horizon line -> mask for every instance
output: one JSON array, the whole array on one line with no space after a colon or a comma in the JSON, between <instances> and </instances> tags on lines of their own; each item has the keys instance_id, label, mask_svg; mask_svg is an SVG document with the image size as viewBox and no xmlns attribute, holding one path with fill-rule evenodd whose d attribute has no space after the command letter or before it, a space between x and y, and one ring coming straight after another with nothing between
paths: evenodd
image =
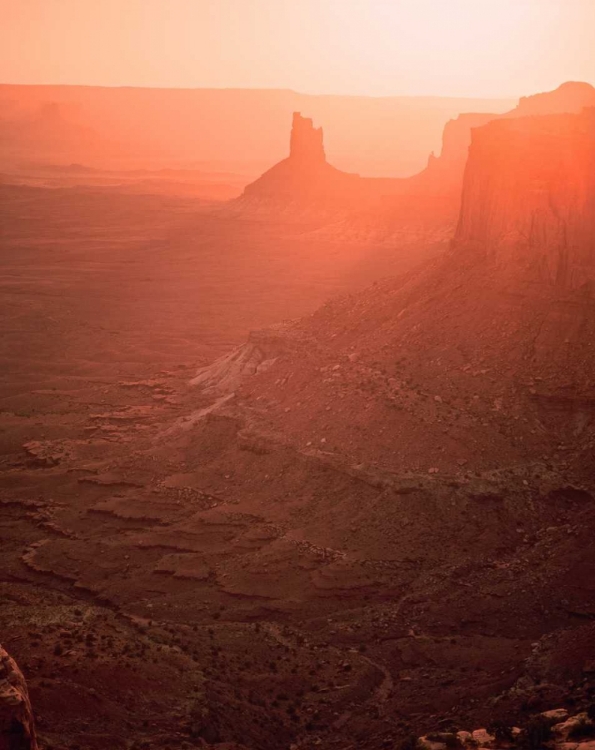
<instances>
[{"instance_id":1,"label":"horizon line","mask_svg":"<svg viewBox=\"0 0 595 750\"><path fill-rule=\"evenodd\" d=\"M316 97L363 98L376 99L444 99L504 101L517 100L523 95L514 94L506 96L484 95L429 94L425 93L413 94L375 94L353 93L316 93L298 90L293 88L257 86L252 87L242 86L178 86L123 84L67 83L53 83L43 82L39 83L6 81L0 81L0 86L62 88L92 88L117 90L128 89L171 91L229 91L280 92L289 93L301 96ZM565 81L560 84L572 82L590 83L586 81ZM544 91L550 91L555 89L547 89Z\"/></svg>"}]
</instances>

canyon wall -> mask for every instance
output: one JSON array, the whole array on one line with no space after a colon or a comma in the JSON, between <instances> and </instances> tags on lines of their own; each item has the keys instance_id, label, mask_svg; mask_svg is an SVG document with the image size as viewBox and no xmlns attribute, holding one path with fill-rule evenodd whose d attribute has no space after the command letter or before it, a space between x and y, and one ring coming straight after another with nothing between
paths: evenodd
<instances>
[{"instance_id":1,"label":"canyon wall","mask_svg":"<svg viewBox=\"0 0 595 750\"><path fill-rule=\"evenodd\" d=\"M475 113L464 113L448 121L444 127L441 152L439 156L431 155L426 172L426 177L460 184L471 141L473 129L498 119L510 119L529 116L562 113L580 113L585 107L595 107L595 88L588 83L578 82L566 82L553 91L541 93L521 98L515 108L503 114L479 112Z\"/></svg>"},{"instance_id":2,"label":"canyon wall","mask_svg":"<svg viewBox=\"0 0 595 750\"><path fill-rule=\"evenodd\" d=\"M432 155L430 163L452 166L465 162L471 139L471 129L486 124L499 116L491 113L462 113L457 118L449 120L444 127L441 152L439 156Z\"/></svg>"},{"instance_id":3,"label":"canyon wall","mask_svg":"<svg viewBox=\"0 0 595 750\"><path fill-rule=\"evenodd\" d=\"M506 275L549 285L563 291L592 288L595 277L595 108L578 115L554 115L494 121L474 131L465 173L461 211L454 245L455 251L477 259L482 259Z\"/></svg>"}]
</instances>

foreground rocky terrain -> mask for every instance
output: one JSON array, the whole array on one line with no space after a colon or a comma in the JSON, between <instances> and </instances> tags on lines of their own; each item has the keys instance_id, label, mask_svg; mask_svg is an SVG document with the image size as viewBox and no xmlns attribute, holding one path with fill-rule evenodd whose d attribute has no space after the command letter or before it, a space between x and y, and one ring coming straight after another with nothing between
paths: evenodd
<instances>
[{"instance_id":1,"label":"foreground rocky terrain","mask_svg":"<svg viewBox=\"0 0 595 750\"><path fill-rule=\"evenodd\" d=\"M595 130L592 113L504 119L474 130L466 171L460 219L449 252L407 273L333 300L311 315L253 333L244 344L193 374L170 363L156 373L148 356L138 376L114 361L101 375L37 386L33 395L16 386L4 399L0 631L27 679L42 747L146 747L347 748L415 747L419 736L435 750L453 746L454 733L485 726L472 740L489 747L512 746L516 726L530 739L539 713L560 708L551 725L587 713L578 734L539 735L538 743L557 743L566 750L588 741L594 692L595 592L593 449L593 219Z\"/></svg>"}]
</instances>

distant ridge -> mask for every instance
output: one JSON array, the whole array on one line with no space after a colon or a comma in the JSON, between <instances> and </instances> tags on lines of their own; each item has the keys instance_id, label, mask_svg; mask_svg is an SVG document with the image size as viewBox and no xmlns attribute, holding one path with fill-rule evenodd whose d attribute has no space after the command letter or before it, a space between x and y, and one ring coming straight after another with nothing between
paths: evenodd
<instances>
[{"instance_id":1,"label":"distant ridge","mask_svg":"<svg viewBox=\"0 0 595 750\"><path fill-rule=\"evenodd\" d=\"M248 182L284 156L287 124L293 111L299 111L324 124L328 155L331 161L348 171L379 175L410 175L423 166L428 152L438 144L444 122L464 109L472 108L478 111L504 111L512 105L511 100L477 100L431 97L374 97L309 95L290 90L228 89L159 89L128 87L117 88L86 86L29 86L0 84L0 167L8 158L67 163L78 162L97 168L121 166L128 168L199 168L211 171L243 172ZM71 129L91 129L97 138L90 149L57 131L50 139L41 140L29 127L51 103L67 113Z\"/></svg>"}]
</instances>

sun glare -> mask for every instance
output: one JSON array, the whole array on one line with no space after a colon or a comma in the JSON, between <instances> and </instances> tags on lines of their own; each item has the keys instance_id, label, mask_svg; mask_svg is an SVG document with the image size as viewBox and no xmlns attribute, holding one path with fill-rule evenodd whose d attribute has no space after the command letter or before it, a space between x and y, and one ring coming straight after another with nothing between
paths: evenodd
<instances>
[{"instance_id":1,"label":"sun glare","mask_svg":"<svg viewBox=\"0 0 595 750\"><path fill-rule=\"evenodd\" d=\"M299 0L176 0L170 4L156 0L104 0L100 3L69 0L51 4L40 0L6 4L0 29L0 67L6 82L30 82L193 87L290 88L302 92L377 95L418 94L507 97L528 91L552 88L562 80L590 80L595 70L595 3L591 0ZM23 65L13 63L23 48L30 50Z\"/></svg>"}]
</instances>

